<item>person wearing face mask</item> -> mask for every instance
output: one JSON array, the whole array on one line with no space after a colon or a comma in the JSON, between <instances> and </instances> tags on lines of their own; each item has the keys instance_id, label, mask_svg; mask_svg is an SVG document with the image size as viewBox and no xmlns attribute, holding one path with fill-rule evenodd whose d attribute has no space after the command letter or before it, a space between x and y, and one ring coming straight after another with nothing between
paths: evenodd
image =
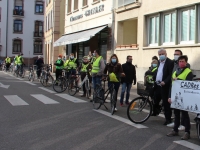
<instances>
[{"instance_id":1,"label":"person wearing face mask","mask_svg":"<svg viewBox=\"0 0 200 150\"><path fill-rule=\"evenodd\" d=\"M158 67L157 72L154 76L154 81L156 81L154 85L155 85L154 88L155 91L154 96L154 104L153 106L155 110L160 110L160 106L159 104L162 98L163 103L165 119L164 125L170 124L172 122L171 118L172 112L170 106L170 105L168 102L168 96L169 90L171 83L171 77L173 66L173 62L171 59L167 58L167 54L165 49L162 49L158 50L159 59L159 63ZM152 116L156 116L161 112L159 111L155 112L153 112Z\"/></svg>"},{"instance_id":2,"label":"person wearing face mask","mask_svg":"<svg viewBox=\"0 0 200 150\"><path fill-rule=\"evenodd\" d=\"M114 54L110 57L110 61L107 65L106 63L106 66L104 70L104 74L107 74L108 72L108 87L112 84L114 84L114 88L116 92L115 100L117 103L117 98L118 92L120 85L121 76L125 76L125 74L123 72L122 65L119 63L118 58L116 54ZM115 111L117 111L116 105L115 107Z\"/></svg>"},{"instance_id":3,"label":"person wearing face mask","mask_svg":"<svg viewBox=\"0 0 200 150\"><path fill-rule=\"evenodd\" d=\"M174 125L173 130L169 133L166 135L170 137L173 136L178 136L178 133L179 129L178 129L180 125L180 111L182 115L182 117L184 122L183 123L185 127L185 134L180 138L183 140L188 140L190 137L190 130L191 126L190 123L190 119L187 111L180 110L178 109L174 109L174 116L175 114L174 121ZM192 71L187 67L187 65L188 57L184 55L178 58L178 62L179 66L176 70L176 71L173 72L172 77L172 83L173 85L173 81L178 80L183 80L192 81L193 77ZM168 101L171 105L171 87L170 89Z\"/></svg>"},{"instance_id":4,"label":"person wearing face mask","mask_svg":"<svg viewBox=\"0 0 200 150\"><path fill-rule=\"evenodd\" d=\"M62 71L64 62L63 63L62 56L63 55L58 55L58 59L54 64L56 67L56 79L57 81L58 77L62 75Z\"/></svg>"},{"instance_id":5,"label":"person wearing face mask","mask_svg":"<svg viewBox=\"0 0 200 150\"><path fill-rule=\"evenodd\" d=\"M122 88L120 98L120 106L124 106L123 102L124 98L125 91L126 91L126 95L125 104L128 105L129 105L130 89L131 91L132 84L136 85L136 71L135 67L132 63L132 56L128 55L126 59L126 63L122 64L122 68L124 72L125 76L126 77L122 77L121 80Z\"/></svg>"},{"instance_id":6,"label":"person wearing face mask","mask_svg":"<svg viewBox=\"0 0 200 150\"><path fill-rule=\"evenodd\" d=\"M77 66L79 65L78 61L75 57L74 59L74 55L75 54L71 53L68 62L67 60L64 66L66 69L67 67L68 72L67 73L67 77L68 79L70 75L75 75L76 73Z\"/></svg>"},{"instance_id":7,"label":"person wearing face mask","mask_svg":"<svg viewBox=\"0 0 200 150\"><path fill-rule=\"evenodd\" d=\"M84 56L83 58L83 62L82 63L79 67L78 69L81 75L81 80L83 81L86 75L87 72L88 74L88 75L90 83L91 83L92 79L91 78L90 72L92 68L92 66L89 61L88 58L88 56ZM85 82L82 87L83 87L83 92L84 92L82 96L81 94L81 97L85 97L86 95ZM91 95L91 86L90 88L89 95Z\"/></svg>"}]
</instances>

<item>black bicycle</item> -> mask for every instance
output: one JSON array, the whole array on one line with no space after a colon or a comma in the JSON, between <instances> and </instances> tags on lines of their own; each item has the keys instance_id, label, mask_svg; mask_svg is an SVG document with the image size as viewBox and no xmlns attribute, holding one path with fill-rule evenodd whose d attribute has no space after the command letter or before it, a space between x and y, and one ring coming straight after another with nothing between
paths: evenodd
<instances>
[{"instance_id":1,"label":"black bicycle","mask_svg":"<svg viewBox=\"0 0 200 150\"><path fill-rule=\"evenodd\" d=\"M106 80L103 80L104 84L103 84L104 86L102 87L101 85L97 84L96 83L96 87L93 93L93 105L94 109L99 109L103 104L104 106L108 111L108 109L105 104L105 102L109 94L112 96L110 96L110 100L111 110L110 108L111 115L113 115L115 111L116 105L116 92L114 88L114 84L111 84L105 92L105 84Z\"/></svg>"},{"instance_id":2,"label":"black bicycle","mask_svg":"<svg viewBox=\"0 0 200 150\"><path fill-rule=\"evenodd\" d=\"M54 79L51 75L51 65L46 65L46 66L42 68L42 70L40 78L40 83L45 87L49 87L53 84L54 80Z\"/></svg>"}]
</instances>

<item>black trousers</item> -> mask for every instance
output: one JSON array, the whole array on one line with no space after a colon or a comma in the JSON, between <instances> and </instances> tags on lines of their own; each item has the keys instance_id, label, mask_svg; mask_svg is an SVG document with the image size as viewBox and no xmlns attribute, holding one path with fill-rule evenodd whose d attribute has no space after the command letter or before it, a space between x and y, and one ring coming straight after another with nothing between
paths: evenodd
<instances>
[{"instance_id":1,"label":"black trousers","mask_svg":"<svg viewBox=\"0 0 200 150\"><path fill-rule=\"evenodd\" d=\"M174 109L175 120L174 121L174 131L177 132L178 132L178 128L180 125L180 111L182 113L181 122L182 123L184 123L181 125L185 126L185 132L191 133L190 132L190 128L191 128L189 115L187 111L183 111L178 109Z\"/></svg>"},{"instance_id":2,"label":"black trousers","mask_svg":"<svg viewBox=\"0 0 200 150\"><path fill-rule=\"evenodd\" d=\"M86 94L85 82L82 87L83 87L83 90L85 96ZM81 80L83 81L86 75L82 75L81 73ZM91 84L92 78L90 76L89 79L90 84ZM91 94L91 85L90 87L89 94Z\"/></svg>"},{"instance_id":3,"label":"black trousers","mask_svg":"<svg viewBox=\"0 0 200 150\"><path fill-rule=\"evenodd\" d=\"M62 69L56 69L56 81L60 75L61 77L62 75Z\"/></svg>"},{"instance_id":4,"label":"black trousers","mask_svg":"<svg viewBox=\"0 0 200 150\"><path fill-rule=\"evenodd\" d=\"M8 70L11 64L10 63L6 63L6 70Z\"/></svg>"},{"instance_id":5,"label":"black trousers","mask_svg":"<svg viewBox=\"0 0 200 150\"><path fill-rule=\"evenodd\" d=\"M162 98L163 101L164 113L166 121L171 121L172 111L170 107L170 103L168 101L169 87L165 87L157 86L155 88L154 103L155 108L161 107L159 105L159 104Z\"/></svg>"}]
</instances>

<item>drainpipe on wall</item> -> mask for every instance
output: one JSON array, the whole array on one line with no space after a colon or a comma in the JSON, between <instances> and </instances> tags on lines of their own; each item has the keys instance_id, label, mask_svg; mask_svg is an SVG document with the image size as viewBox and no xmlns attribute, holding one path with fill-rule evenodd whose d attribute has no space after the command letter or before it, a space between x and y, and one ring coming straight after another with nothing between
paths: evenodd
<instances>
[{"instance_id":1,"label":"drainpipe on wall","mask_svg":"<svg viewBox=\"0 0 200 150\"><path fill-rule=\"evenodd\" d=\"M113 0L112 5L112 32L111 45L111 55L114 54L114 51L115 47L114 49L115 45L114 37L115 33L114 35L115 29L115 0Z\"/></svg>"},{"instance_id":2,"label":"drainpipe on wall","mask_svg":"<svg viewBox=\"0 0 200 150\"><path fill-rule=\"evenodd\" d=\"M54 49L53 45L54 39L54 29L55 15L55 7L54 9L55 5L55 0L53 0L53 19L52 24L53 22L52 34L52 38L51 49L51 53L52 57L51 60L52 68L54 65L53 66L54 63ZM54 70L54 68L51 69Z\"/></svg>"},{"instance_id":3,"label":"drainpipe on wall","mask_svg":"<svg viewBox=\"0 0 200 150\"><path fill-rule=\"evenodd\" d=\"M8 19L9 5L9 0L7 0L7 14L6 27L6 56L8 55L8 51L7 53L8 49Z\"/></svg>"}]
</instances>

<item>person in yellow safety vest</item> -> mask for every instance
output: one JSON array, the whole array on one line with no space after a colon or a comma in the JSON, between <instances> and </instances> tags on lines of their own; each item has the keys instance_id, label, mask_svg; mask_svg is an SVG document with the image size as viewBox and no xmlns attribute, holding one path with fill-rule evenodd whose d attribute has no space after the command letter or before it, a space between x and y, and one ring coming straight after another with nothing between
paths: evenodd
<instances>
[{"instance_id":1,"label":"person in yellow safety vest","mask_svg":"<svg viewBox=\"0 0 200 150\"><path fill-rule=\"evenodd\" d=\"M21 52L17 58L17 68L21 68L21 74L23 74L23 70L24 60L22 56L23 56L23 52L22 54Z\"/></svg>"},{"instance_id":2,"label":"person in yellow safety vest","mask_svg":"<svg viewBox=\"0 0 200 150\"><path fill-rule=\"evenodd\" d=\"M88 73L88 77L91 84L91 77L90 72L92 68L92 65L91 65L87 56L84 56L83 58L83 62L82 63L79 67L78 69L81 75L81 80L83 81L86 75L86 73ZM85 83L83 85L83 92L84 92L82 96L81 94L81 97L85 97L86 96L86 92ZM89 97L91 94L91 88L90 86Z\"/></svg>"},{"instance_id":3,"label":"person in yellow safety vest","mask_svg":"<svg viewBox=\"0 0 200 150\"><path fill-rule=\"evenodd\" d=\"M94 90L96 88L96 84L101 84L101 81L103 73L105 66L104 60L102 56L98 55L100 54L98 50L94 50L93 56L96 57L96 58L92 65L92 72L91 70L92 74L92 78L93 86Z\"/></svg>"},{"instance_id":4,"label":"person in yellow safety vest","mask_svg":"<svg viewBox=\"0 0 200 150\"><path fill-rule=\"evenodd\" d=\"M59 77L60 76L62 75L62 71L64 63L62 59L62 55L60 55L62 54L58 55L58 59L57 60L54 64L56 67L56 81Z\"/></svg>"},{"instance_id":5,"label":"person in yellow safety vest","mask_svg":"<svg viewBox=\"0 0 200 150\"><path fill-rule=\"evenodd\" d=\"M11 58L10 58L7 56L5 60L6 67L6 71L8 71L11 64Z\"/></svg>"},{"instance_id":6,"label":"person in yellow safety vest","mask_svg":"<svg viewBox=\"0 0 200 150\"><path fill-rule=\"evenodd\" d=\"M78 59L76 58L74 58L74 54L72 53L71 53L68 61L66 61L66 63L64 65L65 69L66 67L68 71L67 73L67 77L68 79L70 75L75 75L76 73L77 67L79 64Z\"/></svg>"},{"instance_id":7,"label":"person in yellow safety vest","mask_svg":"<svg viewBox=\"0 0 200 150\"><path fill-rule=\"evenodd\" d=\"M108 87L109 87L113 84L114 84L114 88L116 93L115 100L116 101L115 106L115 111L117 111L116 105L117 101L118 90L119 90L120 85L121 81L121 77L124 77L125 75L123 71L122 66L119 62L118 58L116 54L114 54L110 57L110 61L107 65L106 63L106 66L104 70L104 74L107 74L108 72Z\"/></svg>"},{"instance_id":8,"label":"person in yellow safety vest","mask_svg":"<svg viewBox=\"0 0 200 150\"><path fill-rule=\"evenodd\" d=\"M14 62L15 65L17 65L18 59L18 55L15 55Z\"/></svg>"},{"instance_id":9,"label":"person in yellow safety vest","mask_svg":"<svg viewBox=\"0 0 200 150\"><path fill-rule=\"evenodd\" d=\"M180 125L180 112L182 113L183 121L184 119L185 132L183 136L180 138L183 140L188 140L190 137L190 128L191 128L189 115L187 111L180 110L178 109L174 109L174 116L175 114L174 121L174 126L173 130L169 133L166 135L170 137L174 136L178 136L178 129ZM173 72L172 77L172 85L175 80L184 80L191 81L193 80L193 76L192 72L187 66L188 57L185 55L178 57L178 61L179 67L176 69L177 70ZM171 98L171 89L170 89L168 101L170 104L172 103ZM179 94L181 94L180 92Z\"/></svg>"}]
</instances>

